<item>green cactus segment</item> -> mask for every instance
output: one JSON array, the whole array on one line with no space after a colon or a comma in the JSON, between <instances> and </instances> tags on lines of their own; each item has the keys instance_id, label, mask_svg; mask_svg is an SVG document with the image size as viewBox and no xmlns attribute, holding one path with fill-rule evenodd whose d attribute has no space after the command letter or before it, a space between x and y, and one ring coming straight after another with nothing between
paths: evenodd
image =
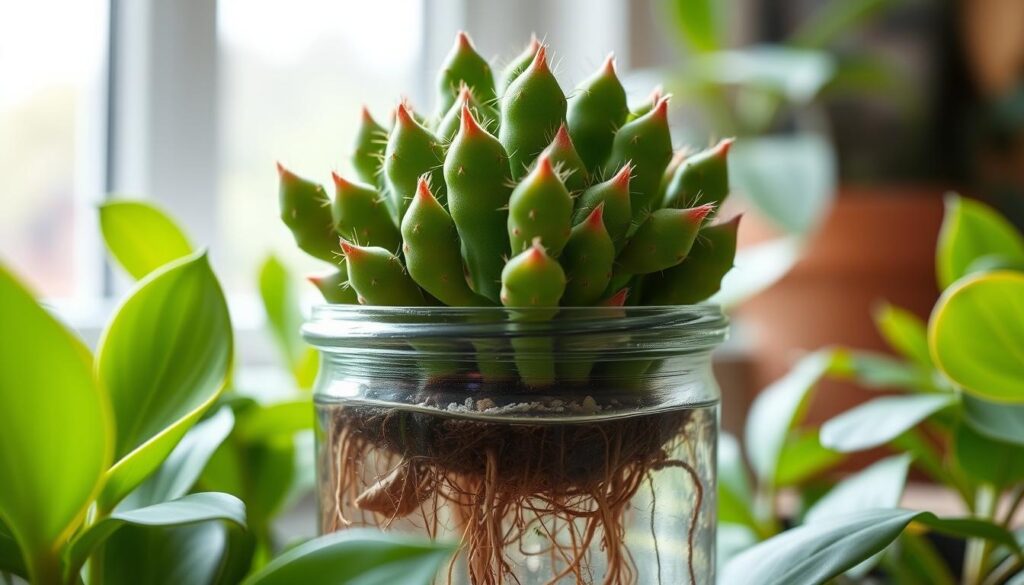
<instances>
[{"instance_id":1,"label":"green cactus segment","mask_svg":"<svg viewBox=\"0 0 1024 585\"><path fill-rule=\"evenodd\" d=\"M639 118L649 113L664 96L663 88L660 84L654 88L645 101L634 109L629 111L626 117L626 122L630 122Z\"/></svg>"},{"instance_id":2,"label":"green cactus segment","mask_svg":"<svg viewBox=\"0 0 1024 585\"><path fill-rule=\"evenodd\" d=\"M602 166L611 152L615 133L625 122L628 111L625 91L615 72L613 56L609 55L599 71L579 85L573 95L568 101L567 114L569 133L584 164L591 173L600 172Z\"/></svg>"},{"instance_id":3,"label":"green cactus segment","mask_svg":"<svg viewBox=\"0 0 1024 585\"><path fill-rule=\"evenodd\" d=\"M499 141L479 126L468 108L464 108L460 130L452 142L444 166L444 176L449 192L448 207L461 240L462 253L472 288L477 293L497 303L499 297L502 266L510 254L509 242L506 235L511 180L507 154Z\"/></svg>"},{"instance_id":4,"label":"green cactus segment","mask_svg":"<svg viewBox=\"0 0 1024 585\"><path fill-rule=\"evenodd\" d=\"M730 221L703 228L686 259L682 263L663 272L649 275L645 277L643 305L661 305L692 304L706 300L719 291L723 277L733 266L737 244L737 239L740 215Z\"/></svg>"},{"instance_id":5,"label":"green cactus segment","mask_svg":"<svg viewBox=\"0 0 1024 585\"><path fill-rule=\"evenodd\" d=\"M558 306L566 287L566 276L561 266L545 249L538 237L529 248L509 260L502 272L501 302L505 307L522 308L548 308L549 312L532 310L522 314L520 320L547 320L552 318L558 313Z\"/></svg>"},{"instance_id":6,"label":"green cactus segment","mask_svg":"<svg viewBox=\"0 0 1024 585\"><path fill-rule=\"evenodd\" d=\"M663 172L672 157L673 153L667 117L668 98L662 98L651 111L639 118L624 125L617 133L614 140L611 157L605 168L606 173L610 174L620 169L623 164L631 161L634 167L630 188L633 221L640 224L655 205L658 192Z\"/></svg>"},{"instance_id":7,"label":"green cactus segment","mask_svg":"<svg viewBox=\"0 0 1024 585\"><path fill-rule=\"evenodd\" d=\"M626 163L611 179L595 185L586 190L578 199L572 222L574 226L583 222L593 211L598 205L604 205L604 224L617 250L621 249L625 242L625 237L632 222L632 210L630 200L630 183L633 165Z\"/></svg>"},{"instance_id":8,"label":"green cactus segment","mask_svg":"<svg viewBox=\"0 0 1024 585\"><path fill-rule=\"evenodd\" d=\"M704 219L712 212L713 206L706 205L682 210L674 209L662 209L651 214L620 254L617 268L624 274L642 275L667 269L677 265L685 259L693 245Z\"/></svg>"},{"instance_id":9,"label":"green cactus segment","mask_svg":"<svg viewBox=\"0 0 1024 585\"><path fill-rule=\"evenodd\" d=\"M298 247L311 256L337 265L340 260L340 252L331 213L331 201L321 185L299 177L278 163L277 167L280 179L279 196L280 218L291 232Z\"/></svg>"},{"instance_id":10,"label":"green cactus segment","mask_svg":"<svg viewBox=\"0 0 1024 585\"><path fill-rule=\"evenodd\" d=\"M348 283L347 267L343 262L338 270L322 275L313 275L306 278L319 290L324 298L328 303L343 304L357 304L358 300L357 293Z\"/></svg>"},{"instance_id":11,"label":"green cactus segment","mask_svg":"<svg viewBox=\"0 0 1024 585\"><path fill-rule=\"evenodd\" d=\"M414 119L407 106L403 103L396 108L395 124L387 143L384 158L384 171L391 212L397 227L416 191L416 185L421 176L429 173L432 186L435 190L435 195L443 204L445 197L444 182L441 175L441 170L445 157L442 144L436 136Z\"/></svg>"},{"instance_id":12,"label":"green cactus segment","mask_svg":"<svg viewBox=\"0 0 1024 585\"><path fill-rule=\"evenodd\" d=\"M533 61L537 52L541 46L541 44L535 35L532 35L530 42L523 52L506 65L501 74L499 87L503 93L511 85Z\"/></svg>"},{"instance_id":13,"label":"green cactus segment","mask_svg":"<svg viewBox=\"0 0 1024 585\"><path fill-rule=\"evenodd\" d=\"M565 274L559 263L546 253L538 238L530 248L509 260L502 273L501 301L506 307L527 308L531 310L514 312L513 318L519 321L547 321L558 313L558 304L565 290L566 284ZM553 357L554 346L551 336L534 336L512 337L516 366L521 380L529 386L540 387L552 384L556 379L556 366Z\"/></svg>"},{"instance_id":14,"label":"green cactus segment","mask_svg":"<svg viewBox=\"0 0 1024 585\"><path fill-rule=\"evenodd\" d=\"M600 300L610 281L615 254L615 247L604 225L604 203L600 203L584 221L574 227L560 259L567 277L566 289L561 301L563 305L576 306L592 305Z\"/></svg>"},{"instance_id":15,"label":"green cactus segment","mask_svg":"<svg viewBox=\"0 0 1024 585\"><path fill-rule=\"evenodd\" d=\"M472 292L465 279L458 234L454 223L448 213L432 194L425 179L418 183L417 194L403 220L401 233L404 242L403 249L409 274L416 283L444 304L452 306L481 306L489 304L486 300Z\"/></svg>"},{"instance_id":16,"label":"green cactus segment","mask_svg":"<svg viewBox=\"0 0 1024 585\"><path fill-rule=\"evenodd\" d=\"M384 182L382 168L385 148L387 143L388 133L386 129L374 120L368 109L364 106L362 110L359 128L357 132L353 152L351 156L351 163L359 179L368 184L382 187Z\"/></svg>"},{"instance_id":17,"label":"green cactus segment","mask_svg":"<svg viewBox=\"0 0 1024 585\"><path fill-rule=\"evenodd\" d=\"M462 109L468 105L474 116L483 127L497 129L497 111L491 106L482 104L475 98L470 87L464 85L461 89L458 98L439 123L436 132L437 136L446 142L450 142L457 133L461 125L461 119Z\"/></svg>"},{"instance_id":18,"label":"green cactus segment","mask_svg":"<svg viewBox=\"0 0 1024 585\"><path fill-rule=\"evenodd\" d=\"M335 229L342 238L363 245L380 247L397 252L401 244L401 237L393 222L385 201L376 189L370 186L349 181L336 173L332 173L336 193L331 210Z\"/></svg>"},{"instance_id":19,"label":"green cactus segment","mask_svg":"<svg viewBox=\"0 0 1024 585\"><path fill-rule=\"evenodd\" d=\"M359 246L341 239L341 247L346 259L350 284L358 295L357 299L360 304L391 306L419 306L425 304L421 290L405 271L399 258L384 248Z\"/></svg>"},{"instance_id":20,"label":"green cactus segment","mask_svg":"<svg viewBox=\"0 0 1024 585\"><path fill-rule=\"evenodd\" d=\"M463 83L473 89L474 93L482 103L489 104L496 101L496 97L493 74L490 65L475 49L469 36L461 30L457 35L454 45L444 62L438 76L438 104L437 117L441 117L452 107Z\"/></svg>"},{"instance_id":21,"label":"green cactus segment","mask_svg":"<svg viewBox=\"0 0 1024 585\"><path fill-rule=\"evenodd\" d=\"M551 144L542 152L542 156L549 158L565 186L571 194L579 194L589 183L589 176L588 171L574 146L566 125L563 123L559 128Z\"/></svg>"},{"instance_id":22,"label":"green cactus segment","mask_svg":"<svg viewBox=\"0 0 1024 585\"><path fill-rule=\"evenodd\" d=\"M533 161L551 141L566 115L566 99L547 63L545 47L541 46L530 65L510 86L500 100L501 124L498 135L509 156L513 178L517 179L523 176Z\"/></svg>"},{"instance_id":23,"label":"green cactus segment","mask_svg":"<svg viewBox=\"0 0 1024 585\"><path fill-rule=\"evenodd\" d=\"M526 250L535 239L539 238L543 243L552 257L559 257L571 233L571 219L573 211L573 200L554 168L551 159L542 155L535 169L513 189L509 202L508 229L509 240L513 254Z\"/></svg>"},{"instance_id":24,"label":"green cactus segment","mask_svg":"<svg viewBox=\"0 0 1024 585\"><path fill-rule=\"evenodd\" d=\"M724 139L712 148L690 156L677 169L664 194L663 207L679 208L705 204L714 204L718 209L729 193L728 168L727 158L734 139Z\"/></svg>"}]
</instances>

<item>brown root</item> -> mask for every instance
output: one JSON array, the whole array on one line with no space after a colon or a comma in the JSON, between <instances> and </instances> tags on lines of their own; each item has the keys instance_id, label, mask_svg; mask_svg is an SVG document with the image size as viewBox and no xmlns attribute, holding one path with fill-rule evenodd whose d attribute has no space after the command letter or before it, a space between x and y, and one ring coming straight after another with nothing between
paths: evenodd
<instances>
[{"instance_id":1,"label":"brown root","mask_svg":"<svg viewBox=\"0 0 1024 585\"><path fill-rule=\"evenodd\" d=\"M697 582L693 553L705 493L700 474L692 464L679 458L681 445L689 440L692 409L579 422L512 424L397 408L335 406L325 422L327 437L322 462L328 480L322 525L329 532L355 524L390 528L400 520L432 537L454 533L460 540L460 553L449 568L449 583L453 582L457 562L464 562L471 583L481 585L519 584L517 559L547 558L552 572L549 584L571 579L580 584L602 583L606 585L636 583L640 572L627 544L627 522L635 496L646 482L650 487L654 507L654 473L671 467L687 472L695 496L689 506L686 567L692 584ZM652 511L651 529L660 579L661 563ZM540 551L531 535L542 535ZM596 582L594 569L603 569ZM599 549L601 559L592 558Z\"/></svg>"}]
</instances>

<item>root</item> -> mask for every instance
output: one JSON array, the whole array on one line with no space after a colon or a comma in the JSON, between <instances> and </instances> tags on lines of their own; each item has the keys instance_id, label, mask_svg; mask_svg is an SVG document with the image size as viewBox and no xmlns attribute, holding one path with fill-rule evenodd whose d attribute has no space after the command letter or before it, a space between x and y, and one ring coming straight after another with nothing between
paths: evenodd
<instances>
[{"instance_id":1,"label":"root","mask_svg":"<svg viewBox=\"0 0 1024 585\"><path fill-rule=\"evenodd\" d=\"M690 440L692 411L678 411L596 422L545 424L508 424L391 409L335 409L328 423L322 470L330 479L322 527L328 532L354 525L418 529L433 538L446 534L460 535L460 553L448 566L448 582L453 584L461 562L474 585L515 585L528 568L518 565L524 559L548 559L551 585L571 578L578 584L593 584L596 568L604 585L637 583L641 573L626 540L632 502L645 482L651 487L651 530L659 584L663 565L654 523L655 473L666 468L680 468L689 475L695 496L689 507L687 567L691 583L698 583L693 554L704 503L704 487L695 466L678 456L694 457L692 449L680 449Z\"/></svg>"}]
</instances>

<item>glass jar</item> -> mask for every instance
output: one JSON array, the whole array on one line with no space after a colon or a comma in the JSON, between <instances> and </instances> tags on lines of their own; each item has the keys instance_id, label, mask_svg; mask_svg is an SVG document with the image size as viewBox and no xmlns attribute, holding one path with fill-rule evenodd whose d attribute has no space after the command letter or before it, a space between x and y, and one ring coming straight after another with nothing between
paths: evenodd
<instances>
[{"instance_id":1,"label":"glass jar","mask_svg":"<svg viewBox=\"0 0 1024 585\"><path fill-rule=\"evenodd\" d=\"M714 582L716 485L715 471L719 392L711 370L711 351L726 337L727 321L716 306L562 308L555 317L545 309L463 308L446 307L404 308L327 305L317 307L302 333L323 355L316 387L318 480L321 532L369 525L459 543L459 552L437 583L519 584L565 583L710 584Z\"/></svg>"}]
</instances>

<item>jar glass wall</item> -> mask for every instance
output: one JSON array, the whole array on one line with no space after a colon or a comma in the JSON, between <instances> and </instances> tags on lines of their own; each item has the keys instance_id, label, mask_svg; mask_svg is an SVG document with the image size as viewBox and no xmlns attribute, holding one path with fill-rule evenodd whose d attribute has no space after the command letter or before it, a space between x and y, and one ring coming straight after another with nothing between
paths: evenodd
<instances>
[{"instance_id":1,"label":"jar glass wall","mask_svg":"<svg viewBox=\"0 0 1024 585\"><path fill-rule=\"evenodd\" d=\"M563 308L556 317L544 311L491 308L390 308L329 305L316 308L303 334L323 354L316 389L319 505L323 533L358 526L373 526L459 543L459 552L438 583L570 583L709 584L714 582L715 472L719 391L711 372L710 351L725 338L728 323L715 306Z\"/></svg>"}]
</instances>

